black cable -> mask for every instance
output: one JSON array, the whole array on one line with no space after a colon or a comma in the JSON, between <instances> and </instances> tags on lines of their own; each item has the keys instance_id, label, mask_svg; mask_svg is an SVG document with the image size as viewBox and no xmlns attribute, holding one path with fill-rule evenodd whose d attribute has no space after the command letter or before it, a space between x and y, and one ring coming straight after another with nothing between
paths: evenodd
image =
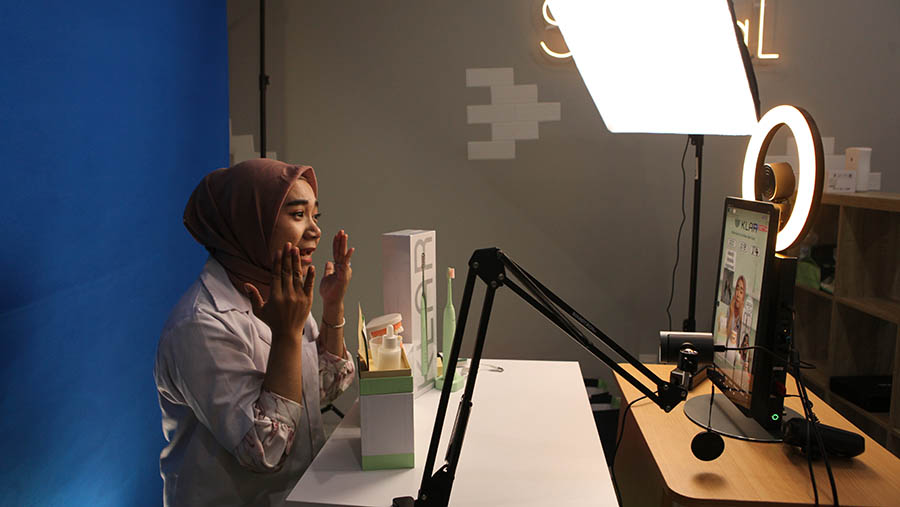
<instances>
[{"instance_id":1,"label":"black cable","mask_svg":"<svg viewBox=\"0 0 900 507\"><path fill-rule=\"evenodd\" d=\"M801 361L793 348L788 353L789 359L785 360L773 351L761 346L753 346L749 347L726 347L725 350L762 350L774 358L787 364L793 374L798 390L798 395L785 395L785 397L794 396L800 397L804 412L804 417L808 424L807 433L806 452L809 471L814 493L815 504L819 505L817 486L812 465L811 444L811 436L814 435L819 449L822 454L831 487L834 505L839 505L836 484L834 480L833 473L818 426L818 421L812 410L812 404L809 400L805 385L802 380L801 369L815 369L814 365Z\"/></svg>"},{"instance_id":2,"label":"black cable","mask_svg":"<svg viewBox=\"0 0 900 507\"><path fill-rule=\"evenodd\" d=\"M710 378L711 389L710 404L707 427L707 431L721 435L725 435L711 428L712 406L713 406L716 383ZM710 363L702 368L710 370L716 375L725 376L714 363ZM722 390L723 394L725 393L725 390Z\"/></svg>"},{"instance_id":3,"label":"black cable","mask_svg":"<svg viewBox=\"0 0 900 507\"><path fill-rule=\"evenodd\" d=\"M811 432L808 426L807 428L806 437L806 451L808 467L810 477L814 494L815 505L819 505L819 499L813 466L812 465L812 457L810 444ZM808 425L810 424L811 416L811 407L808 406L807 401L799 387L799 382L797 383L799 396L800 397L804 412L804 417ZM797 381L797 377L795 374L795 382Z\"/></svg>"},{"instance_id":4,"label":"black cable","mask_svg":"<svg viewBox=\"0 0 900 507\"><path fill-rule=\"evenodd\" d=\"M625 424L627 415L632 406L637 402L647 398L647 395L643 395L629 403L626 408L623 414L620 432L610 460L610 473L619 506L622 504L620 494L615 476L615 472L614 467L616 455L624 434Z\"/></svg>"},{"instance_id":5,"label":"black cable","mask_svg":"<svg viewBox=\"0 0 900 507\"><path fill-rule=\"evenodd\" d=\"M666 309L668 320L668 330L672 330L672 319L670 311L674 296L675 278L680 258L680 242L684 224L686 220L685 208L686 175L686 171L684 167L684 162L690 139L688 136L684 149L681 161L682 179L681 206L682 219L678 231L676 241L676 256L674 265L672 271L670 294Z\"/></svg>"},{"instance_id":6,"label":"black cable","mask_svg":"<svg viewBox=\"0 0 900 507\"><path fill-rule=\"evenodd\" d=\"M838 495L833 473L824 443L818 427L818 419L812 411L812 405L809 401L807 392L799 371L796 371L795 379L805 407L809 415L808 420L811 427L824 461L832 492L833 500L835 506L839 505ZM806 448L809 454L809 441ZM809 430L806 434L809 435Z\"/></svg>"}]
</instances>

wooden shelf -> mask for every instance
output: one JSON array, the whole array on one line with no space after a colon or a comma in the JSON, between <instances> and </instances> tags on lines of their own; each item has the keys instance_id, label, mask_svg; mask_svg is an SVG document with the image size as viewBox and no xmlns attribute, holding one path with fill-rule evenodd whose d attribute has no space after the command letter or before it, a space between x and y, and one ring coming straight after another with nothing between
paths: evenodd
<instances>
[{"instance_id":1,"label":"wooden shelf","mask_svg":"<svg viewBox=\"0 0 900 507\"><path fill-rule=\"evenodd\" d=\"M823 194L819 211L811 230L818 245L835 245L835 294L797 285L795 292L795 307L794 340L802 359L816 365L818 369L803 371L809 385L822 399L875 440L900 457L900 275L900 194L866 192L847 194ZM894 375L890 413L871 413L829 390L831 376Z\"/></svg>"},{"instance_id":2,"label":"wooden shelf","mask_svg":"<svg viewBox=\"0 0 900 507\"><path fill-rule=\"evenodd\" d=\"M886 430L892 430L890 420L889 413L873 412L868 411L862 408L843 397L829 390L829 403L838 402L837 405L845 404L851 406L855 411L874 424Z\"/></svg>"},{"instance_id":3,"label":"wooden shelf","mask_svg":"<svg viewBox=\"0 0 900 507\"><path fill-rule=\"evenodd\" d=\"M815 366L815 369L806 369L802 370L803 379L816 386L821 392L830 392L829 385L829 378L825 370L826 365L824 360L815 358L809 359L801 357L800 359Z\"/></svg>"},{"instance_id":4,"label":"wooden shelf","mask_svg":"<svg viewBox=\"0 0 900 507\"><path fill-rule=\"evenodd\" d=\"M824 361L818 360L806 360L802 358L801 359L817 367L814 369L803 369L803 379L808 389L813 389L820 397L824 399L831 405L834 401L841 409L845 405L849 406L872 423L887 430L892 430L896 432L898 437L900 437L900 429L891 428L889 413L869 412L848 400L842 396L831 391L830 388L830 378L824 370Z\"/></svg>"},{"instance_id":5,"label":"wooden shelf","mask_svg":"<svg viewBox=\"0 0 900 507\"><path fill-rule=\"evenodd\" d=\"M867 314L896 324L900 324L900 302L897 302L882 298L872 297L859 297L835 296L835 300L839 303L850 307Z\"/></svg>"},{"instance_id":6,"label":"wooden shelf","mask_svg":"<svg viewBox=\"0 0 900 507\"><path fill-rule=\"evenodd\" d=\"M796 288L805 292L825 299L830 301L833 299L833 295L820 289L815 289L802 285L795 285Z\"/></svg>"},{"instance_id":7,"label":"wooden shelf","mask_svg":"<svg viewBox=\"0 0 900 507\"><path fill-rule=\"evenodd\" d=\"M860 193L848 193L844 194L832 193L823 193L821 201L821 204L870 209L893 212L900 212L900 194L896 194L880 192L862 192Z\"/></svg>"}]
</instances>

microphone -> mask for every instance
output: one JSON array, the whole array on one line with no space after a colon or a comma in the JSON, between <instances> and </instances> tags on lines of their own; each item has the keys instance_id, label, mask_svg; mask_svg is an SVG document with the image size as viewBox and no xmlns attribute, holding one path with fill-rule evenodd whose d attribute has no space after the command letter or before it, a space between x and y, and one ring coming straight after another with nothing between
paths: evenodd
<instances>
[{"instance_id":1,"label":"microphone","mask_svg":"<svg viewBox=\"0 0 900 507\"><path fill-rule=\"evenodd\" d=\"M712 411L714 400L715 387L711 382L711 389L709 411L706 431L699 433L692 439L691 446L691 450L694 456L703 461L711 461L716 459L723 453L725 445L724 440L720 434L712 431L711 427Z\"/></svg>"},{"instance_id":2,"label":"microphone","mask_svg":"<svg viewBox=\"0 0 900 507\"><path fill-rule=\"evenodd\" d=\"M712 333L702 332L661 331L658 353L658 358L661 363L671 363L677 361L678 367L670 373L670 382L680 385L689 390L693 385L693 377L696 373L699 365L712 363L714 354L725 350L725 346L715 345ZM706 431L697 434L691 441L691 450L694 456L703 461L711 461L717 459L724 451L725 444L722 436L711 429L711 419L714 391L713 387L710 399L710 411Z\"/></svg>"},{"instance_id":3,"label":"microphone","mask_svg":"<svg viewBox=\"0 0 900 507\"><path fill-rule=\"evenodd\" d=\"M699 433L691 440L691 451L695 457L703 461L711 461L716 459L724 452L724 439L718 433L712 432L708 427L707 431Z\"/></svg>"}]
</instances>

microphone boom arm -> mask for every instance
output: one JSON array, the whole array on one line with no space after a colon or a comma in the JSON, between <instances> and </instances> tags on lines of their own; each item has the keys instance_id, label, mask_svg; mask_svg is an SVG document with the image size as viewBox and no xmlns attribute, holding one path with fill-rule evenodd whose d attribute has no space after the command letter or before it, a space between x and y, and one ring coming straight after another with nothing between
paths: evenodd
<instances>
[{"instance_id":1,"label":"microphone boom arm","mask_svg":"<svg viewBox=\"0 0 900 507\"><path fill-rule=\"evenodd\" d=\"M496 290L505 284L521 298L565 332L574 340L607 365L667 413L687 397L687 392L683 387L660 378L613 340L577 312L497 248L475 250L470 260L457 325L449 360L444 366L444 381L418 498L402 497L394 499L394 506L447 506L472 406L472 398L491 311ZM448 446L444 465L432 475L441 434L472 297L476 278L482 279L487 286L465 389L462 396ZM576 321L636 369L656 387L655 391L647 387L591 342L569 318Z\"/></svg>"}]
</instances>

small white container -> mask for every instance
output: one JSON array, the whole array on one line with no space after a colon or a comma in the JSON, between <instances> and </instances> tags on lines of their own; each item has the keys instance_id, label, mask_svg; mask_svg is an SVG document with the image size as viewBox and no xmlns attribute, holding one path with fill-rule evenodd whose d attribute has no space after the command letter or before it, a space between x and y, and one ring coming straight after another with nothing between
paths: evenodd
<instances>
[{"instance_id":1,"label":"small white container","mask_svg":"<svg viewBox=\"0 0 900 507\"><path fill-rule=\"evenodd\" d=\"M387 335L387 327L393 327L393 334L400 335L405 331L402 325L402 317L400 313L391 313L373 319L366 324L366 330L370 339Z\"/></svg>"}]
</instances>

